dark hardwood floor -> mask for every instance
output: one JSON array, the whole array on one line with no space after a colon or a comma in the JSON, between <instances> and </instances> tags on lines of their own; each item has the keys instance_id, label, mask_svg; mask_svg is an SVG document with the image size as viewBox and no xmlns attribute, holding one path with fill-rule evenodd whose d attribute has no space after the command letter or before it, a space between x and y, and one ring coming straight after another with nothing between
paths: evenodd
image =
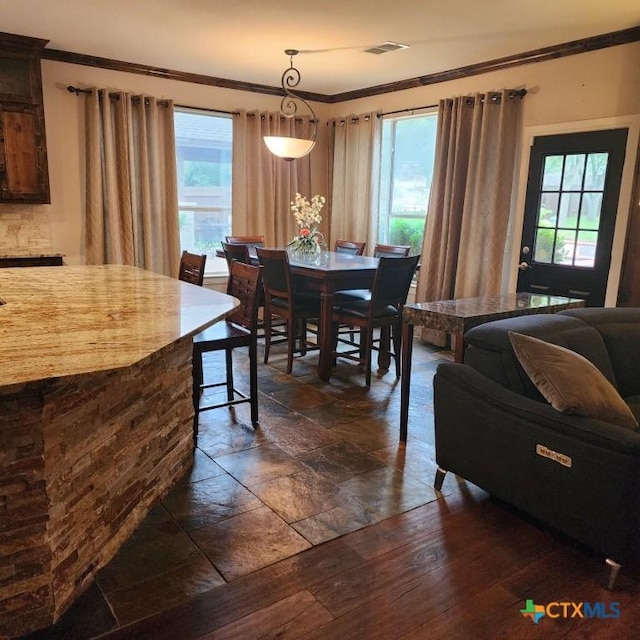
<instances>
[{"instance_id":1,"label":"dark hardwood floor","mask_svg":"<svg viewBox=\"0 0 640 640\"><path fill-rule=\"evenodd\" d=\"M315 375L316 354L295 360L293 375L285 376L283 350L260 368L260 428L254 432L243 408L204 413L193 472L166 497L80 599L54 627L29 636L29 640L220 640L372 640L570 638L640 638L639 576L622 572L615 591L605 590L606 575L602 559L547 530L463 480L447 474L441 495L433 491L434 460L431 379L438 363L452 354L415 344L408 445L398 443L400 390L391 373L374 378L370 391L364 387L362 371L350 363L340 364L330 382L320 382ZM530 599L534 604L575 603L555 606L536 624L522 613ZM620 618L609 617L612 603L619 603ZM584 617L584 602L601 617ZM220 368L213 358L206 365L211 372ZM238 375L246 374L246 362L238 362Z\"/></svg>"}]
</instances>

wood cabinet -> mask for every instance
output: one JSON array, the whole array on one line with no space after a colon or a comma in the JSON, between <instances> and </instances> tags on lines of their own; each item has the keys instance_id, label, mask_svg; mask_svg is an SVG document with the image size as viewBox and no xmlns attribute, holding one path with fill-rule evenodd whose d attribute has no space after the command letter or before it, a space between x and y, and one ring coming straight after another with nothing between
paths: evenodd
<instances>
[{"instance_id":1,"label":"wood cabinet","mask_svg":"<svg viewBox=\"0 0 640 640\"><path fill-rule=\"evenodd\" d=\"M0 33L0 202L50 203L41 74L41 53L48 40Z\"/></svg>"}]
</instances>

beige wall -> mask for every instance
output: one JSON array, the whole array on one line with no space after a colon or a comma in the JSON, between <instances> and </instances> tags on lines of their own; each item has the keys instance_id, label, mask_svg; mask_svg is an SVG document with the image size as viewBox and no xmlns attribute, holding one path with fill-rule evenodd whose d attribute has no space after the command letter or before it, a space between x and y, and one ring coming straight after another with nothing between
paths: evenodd
<instances>
[{"instance_id":1,"label":"beige wall","mask_svg":"<svg viewBox=\"0 0 640 640\"><path fill-rule=\"evenodd\" d=\"M5 213L38 212L37 223L44 238L37 239L41 251L47 244L52 251L63 253L68 264L83 263L82 234L83 230L82 215L84 199L83 156L83 99L67 92L66 85L104 87L148 94L173 100L178 105L233 111L240 108L278 110L280 98L247 92L237 91L50 61L42 61L43 85L52 204L26 207L0 205L0 253L9 253L7 243L22 242L26 235L15 233L9 240L2 226ZM579 55L370 98L332 105L314 104L320 119L377 110L387 111L435 103L441 98L470 92L525 87L529 92L524 100L523 129L531 126L640 113L640 42ZM321 126L319 143L312 155L313 193L327 193L326 161L326 127ZM50 231L46 238L47 219Z\"/></svg>"}]
</instances>

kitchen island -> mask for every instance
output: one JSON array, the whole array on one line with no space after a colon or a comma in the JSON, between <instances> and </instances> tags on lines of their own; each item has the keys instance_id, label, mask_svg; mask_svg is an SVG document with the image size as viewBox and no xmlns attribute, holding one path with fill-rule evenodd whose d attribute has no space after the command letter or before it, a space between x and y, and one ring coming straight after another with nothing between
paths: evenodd
<instances>
[{"instance_id":1,"label":"kitchen island","mask_svg":"<svg viewBox=\"0 0 640 640\"><path fill-rule=\"evenodd\" d=\"M101 266L10 268L0 270L0 638L17 636L53 624L112 557L162 495L188 470L193 457L193 413L191 383L192 335L232 312L238 301L226 295L132 267L107 265Z\"/></svg>"}]
</instances>

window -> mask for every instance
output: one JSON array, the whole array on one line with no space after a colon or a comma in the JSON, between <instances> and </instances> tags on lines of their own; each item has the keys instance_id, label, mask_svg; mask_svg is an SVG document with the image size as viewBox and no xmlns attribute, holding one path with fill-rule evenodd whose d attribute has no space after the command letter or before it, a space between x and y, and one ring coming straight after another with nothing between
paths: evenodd
<instances>
[{"instance_id":1,"label":"window","mask_svg":"<svg viewBox=\"0 0 640 640\"><path fill-rule=\"evenodd\" d=\"M600 218L609 154L604 152L550 155L545 157L534 242L534 261L542 263L591 268L595 266L595 255L600 225Z\"/></svg>"},{"instance_id":2,"label":"window","mask_svg":"<svg viewBox=\"0 0 640 640\"><path fill-rule=\"evenodd\" d=\"M204 111L176 108L174 116L175 127L179 212L179 221L181 249L200 254L207 253L206 273L226 272L226 261L215 256L215 251L220 248L225 236L231 234L231 217L232 117Z\"/></svg>"},{"instance_id":3,"label":"window","mask_svg":"<svg viewBox=\"0 0 640 640\"><path fill-rule=\"evenodd\" d=\"M433 172L437 123L437 112L419 115L384 119L382 125L378 242L385 244L411 245L411 255L420 254L422 247L422 241Z\"/></svg>"}]
</instances>

